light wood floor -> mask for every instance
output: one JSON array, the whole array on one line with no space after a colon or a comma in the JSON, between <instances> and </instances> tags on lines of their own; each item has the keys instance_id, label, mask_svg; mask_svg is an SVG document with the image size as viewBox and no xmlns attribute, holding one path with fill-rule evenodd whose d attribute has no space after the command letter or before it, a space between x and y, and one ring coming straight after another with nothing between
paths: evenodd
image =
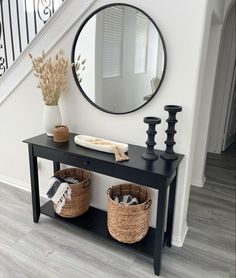
<instances>
[{"instance_id":1,"label":"light wood floor","mask_svg":"<svg viewBox=\"0 0 236 278\"><path fill-rule=\"evenodd\" d=\"M152 262L137 257L128 252L104 243L82 231L77 231L70 227L54 221L42 215L38 224L33 224L31 214L31 201L30 194L0 183L0 278L23 278L27 277L54 278L88 278L92 277L97 278L116 277L145 278L154 277ZM163 252L163 264L161 277L172 278L235 278L235 203L236 151L235 146L222 155L208 155L207 166L207 181L204 189L192 187L191 192L188 217L189 231L183 248L165 248Z\"/></svg>"}]
</instances>

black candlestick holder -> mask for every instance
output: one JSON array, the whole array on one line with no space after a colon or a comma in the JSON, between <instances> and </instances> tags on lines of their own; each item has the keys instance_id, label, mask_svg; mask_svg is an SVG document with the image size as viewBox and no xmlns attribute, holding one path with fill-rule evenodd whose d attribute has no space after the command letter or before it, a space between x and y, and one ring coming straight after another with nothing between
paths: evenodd
<instances>
[{"instance_id":1,"label":"black candlestick holder","mask_svg":"<svg viewBox=\"0 0 236 278\"><path fill-rule=\"evenodd\" d=\"M162 158L168 160L174 160L178 158L178 155L174 152L173 147L176 143L174 140L174 135L177 133L175 129L175 125L178 121L176 119L176 113L182 111L182 107L181 106L173 105L166 105L164 108L164 110L169 112L169 116L167 120L165 121L168 123L168 127L166 131L165 131L167 134L167 140L165 141L166 147L166 149L164 153L162 154L161 155Z\"/></svg>"},{"instance_id":2,"label":"black candlestick holder","mask_svg":"<svg viewBox=\"0 0 236 278\"><path fill-rule=\"evenodd\" d=\"M154 150L154 145L155 147L156 143L154 139L157 132L156 133L155 127L156 125L161 123L161 119L156 117L145 117L144 119L144 123L146 123L149 125L146 133L148 134L148 140L144 143L146 143L147 147L146 151L141 155L142 158L148 160L154 160L158 159L158 155L156 154Z\"/></svg>"}]
</instances>

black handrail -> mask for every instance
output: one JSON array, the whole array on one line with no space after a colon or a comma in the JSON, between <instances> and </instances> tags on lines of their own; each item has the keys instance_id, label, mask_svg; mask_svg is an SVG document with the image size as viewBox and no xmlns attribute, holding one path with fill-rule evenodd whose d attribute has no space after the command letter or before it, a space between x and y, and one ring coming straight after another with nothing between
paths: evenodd
<instances>
[{"instance_id":1,"label":"black handrail","mask_svg":"<svg viewBox=\"0 0 236 278\"><path fill-rule=\"evenodd\" d=\"M34 37L48 20L55 12L60 5L65 1L63 0L33 0L29 1L25 0L0 0L0 78L14 62L15 60Z\"/></svg>"}]
</instances>

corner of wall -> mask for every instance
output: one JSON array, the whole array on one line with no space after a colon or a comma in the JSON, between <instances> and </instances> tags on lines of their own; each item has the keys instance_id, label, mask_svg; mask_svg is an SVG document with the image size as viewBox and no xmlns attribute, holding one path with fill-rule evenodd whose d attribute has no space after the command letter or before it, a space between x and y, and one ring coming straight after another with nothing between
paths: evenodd
<instances>
[{"instance_id":1,"label":"corner of wall","mask_svg":"<svg viewBox=\"0 0 236 278\"><path fill-rule=\"evenodd\" d=\"M184 242L188 231L188 227L186 221L185 223L182 234L179 236L177 236L173 235L172 240L172 244L176 247L183 247Z\"/></svg>"},{"instance_id":2,"label":"corner of wall","mask_svg":"<svg viewBox=\"0 0 236 278\"><path fill-rule=\"evenodd\" d=\"M204 187L205 181L206 181L206 177L204 177L206 176L202 177L202 179L195 179L193 178L191 182L192 187L193 186L200 187Z\"/></svg>"}]
</instances>

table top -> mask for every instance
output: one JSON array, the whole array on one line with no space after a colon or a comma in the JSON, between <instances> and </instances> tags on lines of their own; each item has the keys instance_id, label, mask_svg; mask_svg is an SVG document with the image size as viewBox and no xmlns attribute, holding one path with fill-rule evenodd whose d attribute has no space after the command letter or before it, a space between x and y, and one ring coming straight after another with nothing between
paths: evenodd
<instances>
[{"instance_id":1,"label":"table top","mask_svg":"<svg viewBox=\"0 0 236 278\"><path fill-rule=\"evenodd\" d=\"M139 170L164 176L169 177L174 173L184 156L182 154L178 154L178 159L171 161L164 160L160 156L163 152L163 151L155 149L155 153L160 157L154 161L150 161L146 160L141 157L142 153L145 152L146 148L141 146L129 144L128 155L130 159L129 161L117 162L115 160L114 154L107 153L94 150L83 147L78 145L74 142L74 137L78 134L70 133L69 141L61 143L54 142L52 137L48 137L46 134L42 134L23 141L23 142L37 146L46 148L60 152L68 153L82 157L91 158L95 160L102 161L106 162L112 166L119 165L119 167L132 168Z\"/></svg>"}]
</instances>

